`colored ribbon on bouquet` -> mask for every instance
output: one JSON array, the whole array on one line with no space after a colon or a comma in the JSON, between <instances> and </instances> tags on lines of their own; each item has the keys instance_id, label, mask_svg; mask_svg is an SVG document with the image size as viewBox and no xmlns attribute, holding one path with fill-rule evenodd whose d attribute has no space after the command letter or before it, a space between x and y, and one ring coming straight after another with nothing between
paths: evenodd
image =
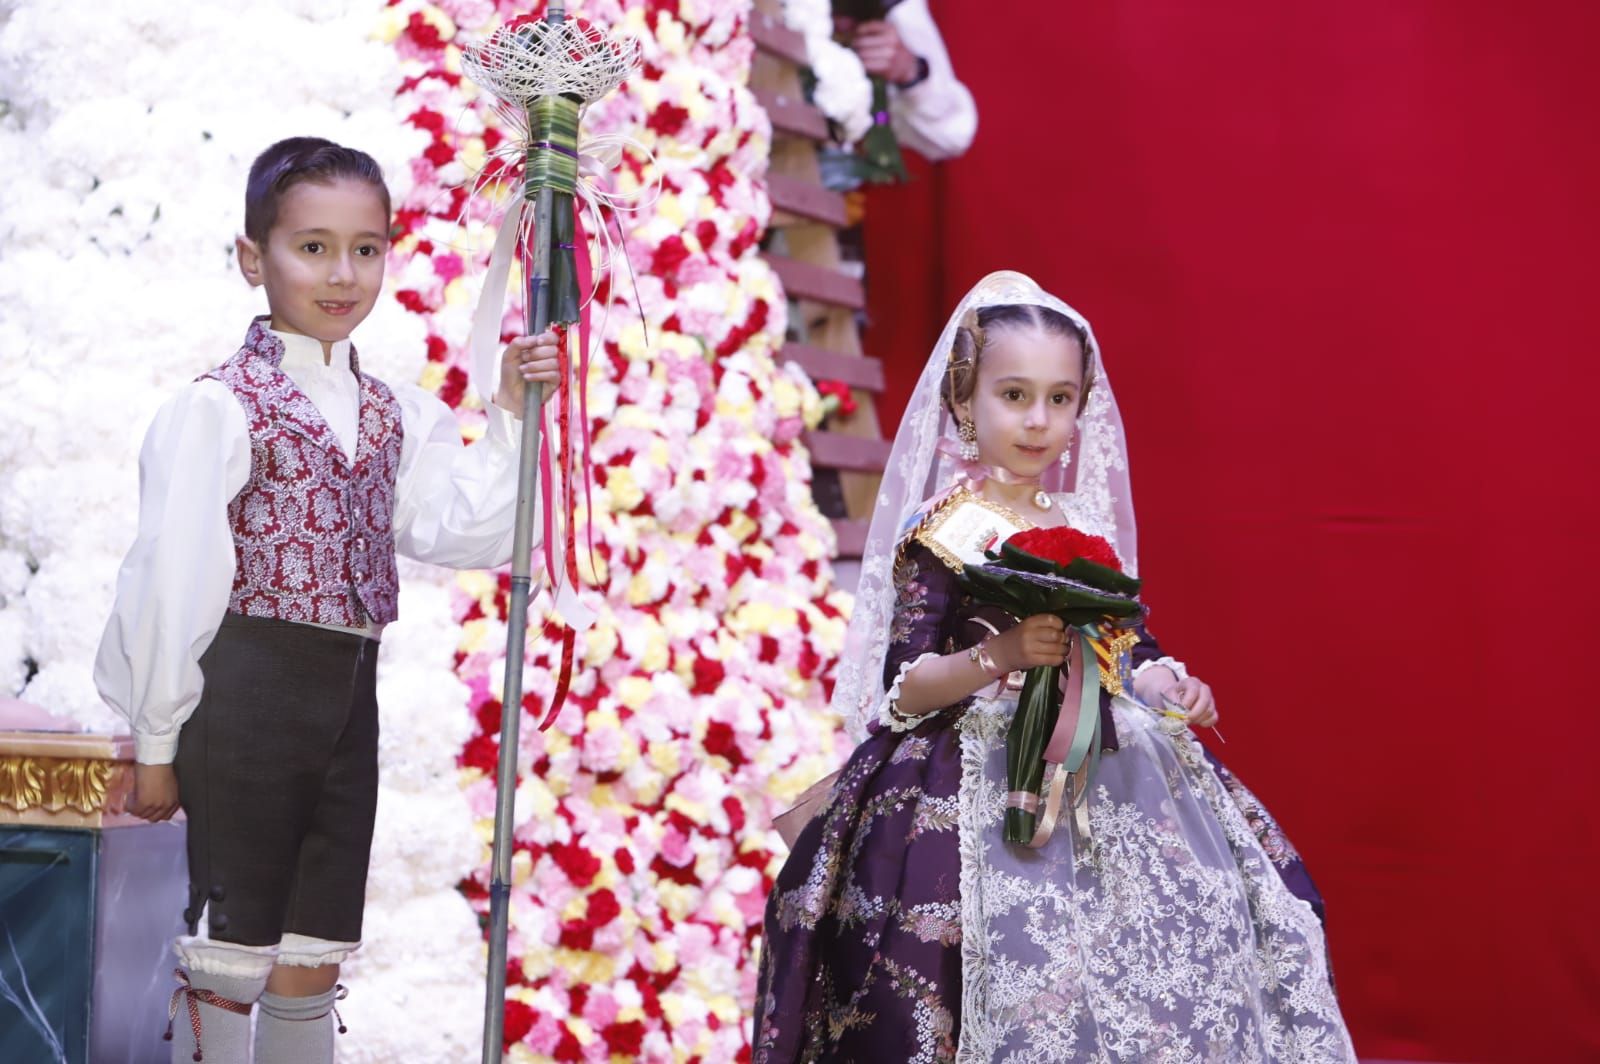
<instances>
[{"instance_id":1,"label":"colored ribbon on bouquet","mask_svg":"<svg viewBox=\"0 0 1600 1064\"><path fill-rule=\"evenodd\" d=\"M1028 847L1040 848L1051 838L1059 822L1064 801L1070 806L1077 840L1085 846L1091 841L1088 801L1102 745L1101 734L1100 691L1103 685L1115 695L1124 692L1125 651L1138 637L1126 632L1114 635L1100 625L1087 625L1069 629L1068 665L1061 676L1062 706L1045 747L1042 759L1052 767L1042 796L1028 791L1008 792L1006 806L1038 815L1038 822ZM1066 797L1070 781L1078 781L1070 797Z\"/></svg>"},{"instance_id":2,"label":"colored ribbon on bouquet","mask_svg":"<svg viewBox=\"0 0 1600 1064\"><path fill-rule=\"evenodd\" d=\"M610 177L625 147L632 147L652 162L651 152L636 140L614 134L584 139L576 153L577 179L574 183L574 241L560 250L574 252L579 299L575 322L557 323L562 368L556 396L539 415L545 424L538 455L543 558L552 589L554 611L564 627L556 688L538 729L546 730L558 716L570 687L577 633L592 626L597 616L579 597L576 532L576 485L581 481L587 519L585 545L594 571L591 441L587 388L594 331L591 310L595 294L589 251L591 235L600 249L599 272L610 273L619 259L632 271L615 213L637 211L648 205L646 194L658 191L659 185L648 185L633 193L617 192ZM512 261L521 260L526 273L537 233L532 205L520 196L508 207L498 229L473 320L468 345L471 380L479 394L490 403L498 382L498 351ZM495 178L515 178L521 147L503 152L504 163ZM567 381L576 376L577 436L572 431L572 400ZM609 316L609 302L603 305L598 334L603 340ZM560 470L559 490L551 474Z\"/></svg>"},{"instance_id":3,"label":"colored ribbon on bouquet","mask_svg":"<svg viewBox=\"0 0 1600 1064\"><path fill-rule=\"evenodd\" d=\"M1088 841L1087 800L1101 745L1100 690L1098 661L1090 639L1077 629L1069 629L1068 667L1061 673L1062 706L1043 752L1043 760L1052 767L1042 796L1027 790L1008 792L1006 806L1036 815L1038 820L1028 847L1040 848L1052 837L1058 822L1068 785L1088 763L1081 788L1075 788L1071 801L1080 840ZM1086 681L1092 668L1095 681Z\"/></svg>"}]
</instances>

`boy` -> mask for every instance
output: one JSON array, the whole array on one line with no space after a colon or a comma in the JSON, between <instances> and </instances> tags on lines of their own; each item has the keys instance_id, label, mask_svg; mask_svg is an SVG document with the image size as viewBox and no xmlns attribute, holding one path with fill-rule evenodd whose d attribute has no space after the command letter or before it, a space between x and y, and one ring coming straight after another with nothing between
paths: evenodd
<instances>
[{"instance_id":1,"label":"boy","mask_svg":"<svg viewBox=\"0 0 1600 1064\"><path fill-rule=\"evenodd\" d=\"M485 437L463 449L453 413L417 387L392 388L361 372L348 335L370 313L381 290L391 207L380 169L367 154L316 138L291 138L268 147L251 167L237 261L245 279L266 291L270 314L254 320L239 352L174 396L157 412L140 454L140 530L118 576L116 601L95 662L98 690L132 722L138 763L128 811L154 822L183 808L188 816L189 902L177 951L182 962L173 1060L246 1061L252 1003L261 1001L254 1046L256 1064L331 1062L339 964L358 947L377 789L376 655L382 627L397 617L396 551L436 564L493 567L510 560L515 506L520 413L525 382L557 383L555 336L521 337L506 347Z\"/></svg>"}]
</instances>

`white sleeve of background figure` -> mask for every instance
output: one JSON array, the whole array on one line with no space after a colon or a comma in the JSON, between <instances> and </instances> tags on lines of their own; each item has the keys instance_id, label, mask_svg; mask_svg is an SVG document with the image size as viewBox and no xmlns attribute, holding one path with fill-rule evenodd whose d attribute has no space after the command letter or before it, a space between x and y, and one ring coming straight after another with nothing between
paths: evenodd
<instances>
[{"instance_id":1,"label":"white sleeve of background figure","mask_svg":"<svg viewBox=\"0 0 1600 1064\"><path fill-rule=\"evenodd\" d=\"M481 440L464 447L455 413L435 396L411 385L392 388L401 407L404 438L397 480L394 531L397 552L425 562L459 568L487 568L501 566L511 559L514 531L521 424L506 411L491 405L488 411L488 426ZM539 520L534 521L534 544L540 543Z\"/></svg>"},{"instance_id":2,"label":"white sleeve of background figure","mask_svg":"<svg viewBox=\"0 0 1600 1064\"><path fill-rule=\"evenodd\" d=\"M203 681L198 662L213 639L227 608L235 570L235 551L227 513L228 504L249 480L251 456L248 423L238 401L220 381L204 380L190 384L161 407L146 434L139 460L140 495L137 537L119 570L113 607L96 656L93 678L103 699L131 722L138 763L169 764L176 756L179 730L200 700Z\"/></svg>"},{"instance_id":3,"label":"white sleeve of background figure","mask_svg":"<svg viewBox=\"0 0 1600 1064\"><path fill-rule=\"evenodd\" d=\"M970 90L955 76L946 48L925 0L905 0L889 11L888 18L907 49L928 62L928 78L905 90L891 86L891 111L896 135L903 145L915 150L934 162L960 156L969 148L976 134L978 115Z\"/></svg>"}]
</instances>

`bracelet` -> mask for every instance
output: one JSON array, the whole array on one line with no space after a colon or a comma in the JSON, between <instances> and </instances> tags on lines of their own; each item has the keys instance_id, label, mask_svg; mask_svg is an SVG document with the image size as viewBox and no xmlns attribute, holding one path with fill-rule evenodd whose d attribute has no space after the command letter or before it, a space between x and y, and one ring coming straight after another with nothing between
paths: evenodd
<instances>
[{"instance_id":1,"label":"bracelet","mask_svg":"<svg viewBox=\"0 0 1600 1064\"><path fill-rule=\"evenodd\" d=\"M986 638L968 649L968 657L970 661L977 665L992 679L997 679L1007 671L999 667L988 650L989 639Z\"/></svg>"}]
</instances>

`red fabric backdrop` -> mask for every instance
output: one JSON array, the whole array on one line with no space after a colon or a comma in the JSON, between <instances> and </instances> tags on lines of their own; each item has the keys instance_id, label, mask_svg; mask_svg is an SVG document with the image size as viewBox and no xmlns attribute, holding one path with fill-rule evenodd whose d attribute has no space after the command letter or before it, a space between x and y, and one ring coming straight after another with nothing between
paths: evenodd
<instances>
[{"instance_id":1,"label":"red fabric backdrop","mask_svg":"<svg viewBox=\"0 0 1600 1064\"><path fill-rule=\"evenodd\" d=\"M1600 243L1597 41L1600 4L1397 0L1288 4L1272 0L943 3L934 5L959 72L980 102L979 138L969 155L869 200L870 346L890 361L892 407L908 388L950 306L985 271L1010 266L1030 273L1094 321L1128 422L1153 628L1217 688L1229 744L1218 749L1282 816L1328 897L1335 970L1359 1051L1366 1057L1502 1062L1600 1060L1600 920L1594 790L1600 699L1592 692L1599 510L1593 258Z\"/></svg>"}]
</instances>

